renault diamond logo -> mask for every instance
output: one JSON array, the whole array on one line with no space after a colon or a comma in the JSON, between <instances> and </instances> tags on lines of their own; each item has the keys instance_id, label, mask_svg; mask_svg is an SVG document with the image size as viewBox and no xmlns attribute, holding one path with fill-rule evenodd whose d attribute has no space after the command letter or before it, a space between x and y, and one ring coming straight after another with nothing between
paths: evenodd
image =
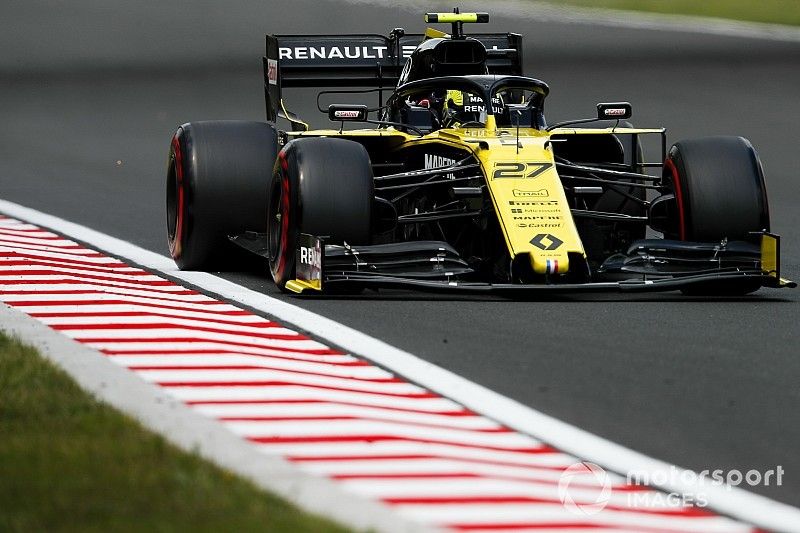
<instances>
[{"instance_id":1,"label":"renault diamond logo","mask_svg":"<svg viewBox=\"0 0 800 533\"><path fill-rule=\"evenodd\" d=\"M538 234L532 238L530 242L533 245L542 250L555 250L559 248L564 242L556 237L556 236L548 234Z\"/></svg>"}]
</instances>

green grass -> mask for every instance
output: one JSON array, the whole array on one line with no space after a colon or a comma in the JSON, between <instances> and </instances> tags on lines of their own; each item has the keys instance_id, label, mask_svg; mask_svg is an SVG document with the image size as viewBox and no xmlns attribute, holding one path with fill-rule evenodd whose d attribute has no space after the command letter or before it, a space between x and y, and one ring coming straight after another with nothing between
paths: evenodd
<instances>
[{"instance_id":1,"label":"green grass","mask_svg":"<svg viewBox=\"0 0 800 533\"><path fill-rule=\"evenodd\" d=\"M662 13L691 15L724 18L737 20L794 25L800 25L800 0L761 0L757 1L749 0L563 0L550 2L561 5L569 4L587 7L607 8Z\"/></svg>"},{"instance_id":2,"label":"green grass","mask_svg":"<svg viewBox=\"0 0 800 533\"><path fill-rule=\"evenodd\" d=\"M97 532L155 531L160 532L182 531L203 532L235 531L304 532L346 531L325 519L307 514L276 496L263 492L250 483L189 453L183 452L146 430L133 420L87 394L65 373L19 342L0 335L0 531Z\"/></svg>"}]
</instances>

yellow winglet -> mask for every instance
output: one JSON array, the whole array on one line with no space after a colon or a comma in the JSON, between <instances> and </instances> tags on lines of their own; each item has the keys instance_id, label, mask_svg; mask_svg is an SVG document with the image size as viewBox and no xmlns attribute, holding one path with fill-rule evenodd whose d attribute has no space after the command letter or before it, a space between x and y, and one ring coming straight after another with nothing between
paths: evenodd
<instances>
[{"instance_id":1,"label":"yellow winglet","mask_svg":"<svg viewBox=\"0 0 800 533\"><path fill-rule=\"evenodd\" d=\"M761 269L763 274L772 278L768 286L780 288L797 288L797 283L789 279L784 278L780 276L780 237L775 234L765 232L761 234Z\"/></svg>"},{"instance_id":2,"label":"yellow winglet","mask_svg":"<svg viewBox=\"0 0 800 533\"><path fill-rule=\"evenodd\" d=\"M780 267L779 263L780 247L780 238L776 234L764 233L761 236L761 269L764 274L774 278L780 279Z\"/></svg>"},{"instance_id":3,"label":"yellow winglet","mask_svg":"<svg viewBox=\"0 0 800 533\"><path fill-rule=\"evenodd\" d=\"M290 280L286 282L285 287L288 290L297 294L301 294L306 290L310 291L321 292L320 288L308 282L301 280Z\"/></svg>"},{"instance_id":4,"label":"yellow winglet","mask_svg":"<svg viewBox=\"0 0 800 533\"><path fill-rule=\"evenodd\" d=\"M426 28L425 34L426 38L430 39L437 38L449 38L450 36L449 34L433 28Z\"/></svg>"}]
</instances>

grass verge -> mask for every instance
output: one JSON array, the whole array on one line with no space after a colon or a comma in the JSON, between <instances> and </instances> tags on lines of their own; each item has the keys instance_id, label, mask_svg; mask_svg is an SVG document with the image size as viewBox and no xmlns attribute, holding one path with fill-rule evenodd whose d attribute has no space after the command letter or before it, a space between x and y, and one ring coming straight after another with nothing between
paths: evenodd
<instances>
[{"instance_id":1,"label":"grass verge","mask_svg":"<svg viewBox=\"0 0 800 533\"><path fill-rule=\"evenodd\" d=\"M560 5L568 4L586 7L616 9L660 13L688 15L712 17L746 21L792 25L800 25L800 1L796 0L707 0L703 1L691 0L563 0L558 2L549 2Z\"/></svg>"},{"instance_id":2,"label":"grass verge","mask_svg":"<svg viewBox=\"0 0 800 533\"><path fill-rule=\"evenodd\" d=\"M137 422L87 394L63 371L44 359L35 350L0 334L0 531L98 532L155 531L197 531L344 532L342 528L323 518L307 514L278 497L262 491L252 484L189 453L183 452L144 428Z\"/></svg>"}]
</instances>

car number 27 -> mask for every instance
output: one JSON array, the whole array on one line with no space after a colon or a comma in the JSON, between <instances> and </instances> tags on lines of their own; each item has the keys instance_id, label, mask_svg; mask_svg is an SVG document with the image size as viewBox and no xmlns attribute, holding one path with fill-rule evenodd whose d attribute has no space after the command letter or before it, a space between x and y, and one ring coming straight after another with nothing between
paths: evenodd
<instances>
[{"instance_id":1,"label":"car number 27","mask_svg":"<svg viewBox=\"0 0 800 533\"><path fill-rule=\"evenodd\" d=\"M498 162L494 164L494 171L491 179L531 179L535 178L551 168L553 163L547 162Z\"/></svg>"}]
</instances>

